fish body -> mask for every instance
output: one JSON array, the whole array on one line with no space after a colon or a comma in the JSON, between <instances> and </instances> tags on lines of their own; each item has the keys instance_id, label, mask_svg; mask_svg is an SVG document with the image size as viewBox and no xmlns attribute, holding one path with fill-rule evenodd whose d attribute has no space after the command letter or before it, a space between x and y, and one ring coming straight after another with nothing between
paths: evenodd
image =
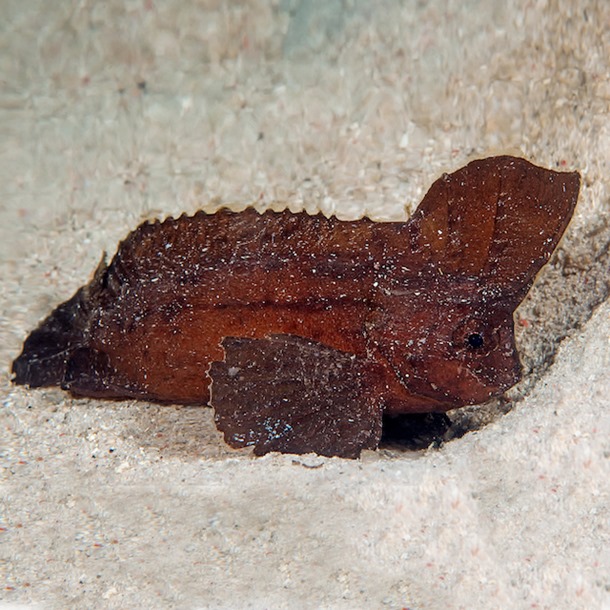
<instances>
[{"instance_id":1,"label":"fish body","mask_svg":"<svg viewBox=\"0 0 610 610\"><path fill-rule=\"evenodd\" d=\"M258 453L274 450L352 456L378 443L382 414L440 412L485 401L504 392L520 379L520 364L514 341L513 314L565 231L577 200L580 182L578 174L542 169L522 159L504 156L476 161L436 181L408 222L377 223L365 218L350 222L303 213L223 210L142 224L122 242L110 263L101 262L90 283L59 307L26 339L22 354L13 362L14 383L36 386L58 385L78 395L111 398L132 397L162 402L211 405L228 442L234 446L253 445Z\"/></svg>"}]
</instances>

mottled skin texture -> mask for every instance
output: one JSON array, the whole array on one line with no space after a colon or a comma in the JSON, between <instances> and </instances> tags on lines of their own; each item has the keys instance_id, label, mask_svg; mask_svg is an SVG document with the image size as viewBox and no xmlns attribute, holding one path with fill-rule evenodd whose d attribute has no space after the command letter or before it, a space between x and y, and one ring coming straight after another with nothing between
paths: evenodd
<instances>
[{"instance_id":1,"label":"mottled skin texture","mask_svg":"<svg viewBox=\"0 0 610 610\"><path fill-rule=\"evenodd\" d=\"M559 241L574 211L580 183L578 174L553 172L509 156L479 160L435 182L409 222L376 223L366 219L350 222L306 214L221 211L144 224L128 236L109 265L101 264L90 284L50 315L26 340L23 352L14 363L15 382L33 386L60 385L78 395L105 397L134 397L172 403L209 404L211 383L217 423L233 446L254 445L258 453L273 450L355 456L362 448L377 446L382 413L437 412L486 401L519 381L520 366L513 335L513 313ZM335 361L341 373L329 381L326 373ZM292 388L280 401L280 387Z\"/></svg>"}]
</instances>

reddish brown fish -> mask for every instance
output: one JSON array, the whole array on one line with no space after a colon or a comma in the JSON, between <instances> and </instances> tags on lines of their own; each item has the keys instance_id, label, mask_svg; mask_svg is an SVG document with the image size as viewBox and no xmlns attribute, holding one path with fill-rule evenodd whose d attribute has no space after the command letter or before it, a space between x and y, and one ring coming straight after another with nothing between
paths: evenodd
<instances>
[{"instance_id":1,"label":"reddish brown fish","mask_svg":"<svg viewBox=\"0 0 610 610\"><path fill-rule=\"evenodd\" d=\"M125 239L110 264L101 263L91 282L58 308L26 339L22 354L13 362L14 383L36 386L58 385L78 395L114 398L134 397L172 403L213 405L218 426L231 446L253 445L257 454L276 451L355 457L364 448L376 448L380 437L382 414L439 412L485 401L514 385L521 375L514 342L513 313L557 245L573 213L579 191L580 175L542 169L522 159L505 156L476 161L435 181L409 222L376 223L367 219L346 222L320 215L228 210L143 224Z\"/></svg>"}]
</instances>

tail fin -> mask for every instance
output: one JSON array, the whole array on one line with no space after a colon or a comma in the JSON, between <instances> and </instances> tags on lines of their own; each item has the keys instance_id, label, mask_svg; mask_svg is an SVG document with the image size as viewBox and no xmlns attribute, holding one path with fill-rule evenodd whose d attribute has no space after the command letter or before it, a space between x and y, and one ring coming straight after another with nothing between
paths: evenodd
<instances>
[{"instance_id":1,"label":"tail fin","mask_svg":"<svg viewBox=\"0 0 610 610\"><path fill-rule=\"evenodd\" d=\"M103 285L106 268L105 260L102 260L95 273L93 281L88 285L78 290L72 298L57 307L25 340L22 352L12 363L13 383L35 387L62 385L66 374L67 365L72 353L86 343L91 309L91 294Z\"/></svg>"}]
</instances>

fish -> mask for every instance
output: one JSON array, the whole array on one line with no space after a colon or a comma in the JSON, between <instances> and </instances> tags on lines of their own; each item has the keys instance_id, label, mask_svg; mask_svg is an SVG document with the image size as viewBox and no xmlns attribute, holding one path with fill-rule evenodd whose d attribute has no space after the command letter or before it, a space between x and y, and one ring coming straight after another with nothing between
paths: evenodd
<instances>
[{"instance_id":1,"label":"fish","mask_svg":"<svg viewBox=\"0 0 610 610\"><path fill-rule=\"evenodd\" d=\"M132 398L163 403L212 406L217 427L231 447L252 447L255 455L277 452L357 458L364 449L376 449L381 438L383 415L438 413L485 402L504 393L521 379L521 367L514 336L514 312L559 243L575 210L580 187L580 174L541 168L520 157L498 156L473 161L435 181L409 220L403 222L345 221L319 214L227 209L142 223L121 243L109 264L103 258L90 282L50 313L27 338L12 367L14 384L38 387L58 386L77 396L111 399Z\"/></svg>"}]
</instances>

